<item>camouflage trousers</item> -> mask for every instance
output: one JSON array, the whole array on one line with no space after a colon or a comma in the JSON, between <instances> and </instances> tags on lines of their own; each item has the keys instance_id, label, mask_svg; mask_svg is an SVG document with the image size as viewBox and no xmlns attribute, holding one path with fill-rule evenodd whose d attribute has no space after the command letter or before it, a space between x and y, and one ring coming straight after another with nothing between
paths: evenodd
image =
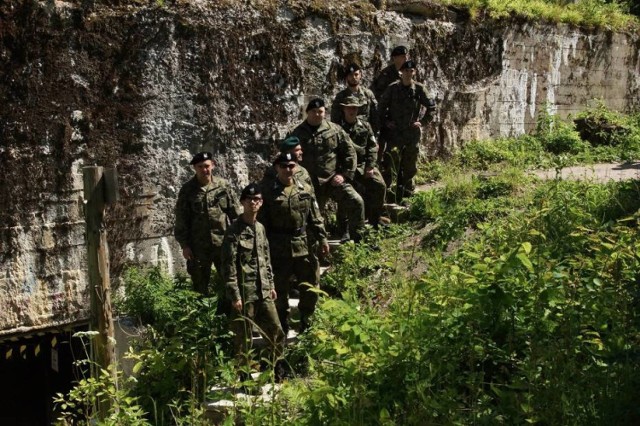
<instances>
[{"instance_id":1,"label":"camouflage trousers","mask_svg":"<svg viewBox=\"0 0 640 426\"><path fill-rule=\"evenodd\" d=\"M333 186L329 183L325 183L315 189L318 203L322 211L326 203L329 198L335 200L338 206L338 209L343 211L345 216L348 220L349 226L349 231L354 235L360 234L364 226L364 202L362 198L351 184L345 183L339 186Z\"/></svg>"},{"instance_id":2,"label":"camouflage trousers","mask_svg":"<svg viewBox=\"0 0 640 426\"><path fill-rule=\"evenodd\" d=\"M216 294L218 302L217 314L230 314L230 304L225 297L225 290L219 275L212 282L212 265L217 272L221 271L221 248L214 248L213 250L201 251L195 252L193 258L187 261L187 271L191 278L193 286L193 290L205 296Z\"/></svg>"},{"instance_id":3,"label":"camouflage trousers","mask_svg":"<svg viewBox=\"0 0 640 426\"><path fill-rule=\"evenodd\" d=\"M374 167L374 173L372 177L368 178L358 172L356 174L353 186L363 199L364 203L365 217L369 223L373 225L377 223L384 210L385 197L386 193L386 185L382 175L378 169ZM338 205L337 218L338 224L347 220L347 215Z\"/></svg>"},{"instance_id":4,"label":"camouflage trousers","mask_svg":"<svg viewBox=\"0 0 640 426\"><path fill-rule=\"evenodd\" d=\"M412 127L402 130L392 131L383 156L383 176L387 187L391 187L395 176L398 187L407 192L412 192L415 188L413 179L417 173L417 162L419 154L419 146L421 135L421 129Z\"/></svg>"},{"instance_id":5,"label":"camouflage trousers","mask_svg":"<svg viewBox=\"0 0 640 426\"><path fill-rule=\"evenodd\" d=\"M250 364L251 355L250 352L251 348L253 323L255 323L260 333L264 338L267 343L267 349L270 353L264 354L268 359L274 362L283 356L285 343L285 335L280 325L275 305L272 299L267 298L256 302L243 303L243 313L233 310L231 315L230 330L234 333L233 341L234 349L238 363L245 366Z\"/></svg>"},{"instance_id":6,"label":"camouflage trousers","mask_svg":"<svg viewBox=\"0 0 640 426\"><path fill-rule=\"evenodd\" d=\"M301 317L301 321L308 321L309 317L314 313L318 298L318 294L311 289L319 286L320 271L318 259L315 255L310 255L292 258L282 258L272 257L272 265L274 277L274 281L277 293L276 306L281 325L286 334L289 329L288 319L289 315L289 293L293 285L297 286L300 294L300 298L298 306Z\"/></svg>"}]
</instances>

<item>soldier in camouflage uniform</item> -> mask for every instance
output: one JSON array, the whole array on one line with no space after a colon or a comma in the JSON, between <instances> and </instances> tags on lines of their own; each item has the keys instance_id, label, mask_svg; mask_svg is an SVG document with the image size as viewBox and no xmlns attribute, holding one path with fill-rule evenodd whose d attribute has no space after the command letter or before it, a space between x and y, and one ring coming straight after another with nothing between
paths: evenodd
<instances>
[{"instance_id":1,"label":"soldier in camouflage uniform","mask_svg":"<svg viewBox=\"0 0 640 426\"><path fill-rule=\"evenodd\" d=\"M259 215L259 219L266 229L270 244L276 290L280 296L276 302L278 314L282 326L286 333L289 329L288 318L289 310L288 297L291 280L293 276L304 286L300 288L299 310L301 315L300 330L304 331L309 326L309 318L313 314L317 300L317 294L310 288L319 286L319 265L317 257L313 254L313 250L309 235L313 235L315 241L319 242L324 255L328 254L329 248L321 215L311 187L303 181L297 179L295 157L290 153L281 153L274 162L277 173L276 179L265 178L261 183L264 200L264 205Z\"/></svg>"},{"instance_id":2,"label":"soldier in camouflage uniform","mask_svg":"<svg viewBox=\"0 0 640 426\"><path fill-rule=\"evenodd\" d=\"M294 157L296 162L299 163L303 157L303 152L298 138L294 136L289 136L283 140L279 147L280 153L291 153ZM305 168L298 164L296 168L295 179L309 185L313 190L313 186L310 174ZM264 179L274 180L277 175L276 165L270 165L264 173Z\"/></svg>"},{"instance_id":3,"label":"soldier in camouflage uniform","mask_svg":"<svg viewBox=\"0 0 640 426\"><path fill-rule=\"evenodd\" d=\"M392 63L385 67L374 80L370 88L378 101L380 101L385 90L393 83L400 79L400 67L407 61L409 56L407 47L403 46L396 46L391 53L391 57ZM378 161L382 162L384 153L391 138L390 133L390 129L378 125L372 127L377 131L379 146L378 157ZM379 109L377 114L380 114Z\"/></svg>"},{"instance_id":4,"label":"soldier in camouflage uniform","mask_svg":"<svg viewBox=\"0 0 640 426\"><path fill-rule=\"evenodd\" d=\"M323 208L328 198L333 198L348 216L350 235L356 242L360 241L364 225L364 203L362 199L349 182L353 179L356 166L357 156L354 148L348 136L340 126L325 120L325 105L322 99L316 98L309 102L306 109L307 119L293 130L292 135L298 138L305 155L301 163L309 172L312 178L316 196L321 208Z\"/></svg>"},{"instance_id":5,"label":"soldier in camouflage uniform","mask_svg":"<svg viewBox=\"0 0 640 426\"><path fill-rule=\"evenodd\" d=\"M400 79L400 68L408 59L408 49L404 46L397 46L392 50L391 55L392 63L383 69L380 73L374 80L370 88L379 102L384 92L391 84Z\"/></svg>"},{"instance_id":6,"label":"soldier in camouflage uniform","mask_svg":"<svg viewBox=\"0 0 640 426\"><path fill-rule=\"evenodd\" d=\"M402 78L387 88L380 102L380 108L381 126L390 130L390 140L384 154L385 165L383 175L388 186L391 186L392 173L397 172L397 185L396 198L412 195L414 188L413 179L417 171L417 161L419 153L419 144L422 132L422 127L432 120L436 109L435 102L428 96L424 85L414 81L416 65L413 61L406 61L401 68Z\"/></svg>"},{"instance_id":7,"label":"soldier in camouflage uniform","mask_svg":"<svg viewBox=\"0 0 640 426\"><path fill-rule=\"evenodd\" d=\"M354 186L363 197L365 206L365 215L370 225L376 227L386 224L381 221L386 192L386 186L383 178L376 166L378 147L373 130L370 125L359 116L360 100L354 96L349 96L340 104L343 111L343 120L341 124L353 143L357 153L357 167L354 179ZM343 215L338 213L339 218Z\"/></svg>"},{"instance_id":8,"label":"soldier in camouflage uniform","mask_svg":"<svg viewBox=\"0 0 640 426\"><path fill-rule=\"evenodd\" d=\"M204 295L208 295L212 263L220 272L221 262L221 247L224 234L229 223L240 215L240 209L233 192L225 180L211 175L214 168L211 152L200 152L194 156L191 162L195 170L195 176L181 187L175 209L175 220L174 235L181 247L183 255L187 262L187 269L192 279L194 290ZM220 301L222 301L223 288L216 288Z\"/></svg>"},{"instance_id":9,"label":"soldier in camouflage uniform","mask_svg":"<svg viewBox=\"0 0 640 426\"><path fill-rule=\"evenodd\" d=\"M237 358L241 365L248 365L252 333L252 322L255 322L263 335L271 350L271 360L279 360L284 353L285 335L280 325L274 301L277 299L270 259L270 251L265 228L256 219L263 201L259 184L252 183L243 189L240 199L243 209L242 215L227 228L222 245L222 275L226 290L226 295L232 306L230 329L234 334L234 346ZM276 363L276 377L282 374L280 363Z\"/></svg>"},{"instance_id":10,"label":"soldier in camouflage uniform","mask_svg":"<svg viewBox=\"0 0 640 426\"><path fill-rule=\"evenodd\" d=\"M360 105L358 114L364 121L368 122L376 132L379 121L377 115L378 103L372 91L366 88L361 86L362 72L360 67L356 64L351 64L346 69L347 74L346 79L347 87L338 93L334 99L331 108L331 121L337 124L341 124L344 119L342 105L347 97L356 98Z\"/></svg>"}]
</instances>

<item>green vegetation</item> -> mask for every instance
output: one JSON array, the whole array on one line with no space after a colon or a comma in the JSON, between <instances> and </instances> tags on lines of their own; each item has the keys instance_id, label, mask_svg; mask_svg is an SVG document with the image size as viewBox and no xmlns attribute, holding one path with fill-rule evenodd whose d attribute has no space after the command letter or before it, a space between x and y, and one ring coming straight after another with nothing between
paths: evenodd
<instances>
[{"instance_id":1,"label":"green vegetation","mask_svg":"<svg viewBox=\"0 0 640 426\"><path fill-rule=\"evenodd\" d=\"M537 180L524 172L525 168L638 157L638 117L614 114L598 105L566 123L551 116L542 116L535 134L520 138L469 143L448 162L434 162L423 176L437 177L438 185L411 198L409 206L410 223L370 234L367 244L343 244L333 255L333 266L323 278L324 291L311 329L286 355L295 374L274 393L272 403L241 401L230 413L225 424L375 425L474 424L637 424L640 420L640 249L640 184L636 181L603 183ZM237 384L223 321L214 315L216 299L200 299L189 290L185 278L169 279L156 270L130 270L125 279L128 297L119 304L120 310L141 318L147 325L144 340L132 350L137 379L114 382L110 373L80 383L69 396L57 398L58 406L68 420L96 419L92 412L77 410L98 405L100 396L119 409L103 424L204 424L201 402L206 396L198 376L209 384ZM265 372L249 388L273 380Z\"/></svg>"},{"instance_id":2,"label":"green vegetation","mask_svg":"<svg viewBox=\"0 0 640 426\"><path fill-rule=\"evenodd\" d=\"M473 17L486 13L492 18L520 17L528 19L564 23L579 26L612 29L626 29L638 26L637 18L630 14L630 2L623 1L591 0L566 1L562 0L512 0L508 1L498 0L445 0L441 2L450 5L461 6L469 9Z\"/></svg>"}]
</instances>

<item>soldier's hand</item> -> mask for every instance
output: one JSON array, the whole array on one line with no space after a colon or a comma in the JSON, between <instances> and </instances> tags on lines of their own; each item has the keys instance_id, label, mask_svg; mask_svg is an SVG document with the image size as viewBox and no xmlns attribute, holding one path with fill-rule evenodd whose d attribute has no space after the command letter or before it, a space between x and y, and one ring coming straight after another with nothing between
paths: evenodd
<instances>
[{"instance_id":1,"label":"soldier's hand","mask_svg":"<svg viewBox=\"0 0 640 426\"><path fill-rule=\"evenodd\" d=\"M275 289L271 289L270 294L272 300L276 300L277 298L277 293Z\"/></svg>"},{"instance_id":2,"label":"soldier's hand","mask_svg":"<svg viewBox=\"0 0 640 426\"><path fill-rule=\"evenodd\" d=\"M232 303L232 306L236 311L241 312L242 310L242 305L243 307L242 301L243 300L239 299Z\"/></svg>"},{"instance_id":3,"label":"soldier's hand","mask_svg":"<svg viewBox=\"0 0 640 426\"><path fill-rule=\"evenodd\" d=\"M182 250L183 258L184 256L185 260L190 260L193 258L193 254L192 251L189 246L184 246Z\"/></svg>"},{"instance_id":4,"label":"soldier's hand","mask_svg":"<svg viewBox=\"0 0 640 426\"><path fill-rule=\"evenodd\" d=\"M325 242L321 247L321 252L322 256L327 256L330 252L330 247L328 243L329 242Z\"/></svg>"},{"instance_id":5,"label":"soldier's hand","mask_svg":"<svg viewBox=\"0 0 640 426\"><path fill-rule=\"evenodd\" d=\"M416 121L412 123L412 127L416 128L420 128L422 127L422 123L420 121Z\"/></svg>"},{"instance_id":6,"label":"soldier's hand","mask_svg":"<svg viewBox=\"0 0 640 426\"><path fill-rule=\"evenodd\" d=\"M335 174L337 175L334 175L331 181L331 185L335 187L342 185L344 182L345 181L343 176L339 174Z\"/></svg>"}]
</instances>

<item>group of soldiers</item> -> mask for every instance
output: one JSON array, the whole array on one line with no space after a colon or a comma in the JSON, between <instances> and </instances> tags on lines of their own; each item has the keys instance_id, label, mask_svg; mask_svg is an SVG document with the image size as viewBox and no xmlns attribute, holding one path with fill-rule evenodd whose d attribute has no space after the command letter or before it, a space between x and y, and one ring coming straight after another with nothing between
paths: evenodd
<instances>
[{"instance_id":1,"label":"group of soldiers","mask_svg":"<svg viewBox=\"0 0 640 426\"><path fill-rule=\"evenodd\" d=\"M408 48L400 45L392 50L392 63L373 81L373 91L362 86L362 69L356 64L348 65L345 74L346 88L337 94L331 108L331 120L327 120L324 99L313 98L306 107L306 118L279 144L279 153L265 173L261 183L251 183L241 191L239 202L227 181L213 175L215 163L210 152L200 152L190 161L196 173L180 190L176 206L175 236L180 246L196 291L208 295L213 264L224 285L217 285L218 311L229 315L238 361L246 364L253 323L257 324L270 346L274 359L281 359L289 326L289 293L292 283L299 286L300 332L307 330L316 304L320 273L319 257L329 254L329 244L321 213L329 197L337 202L337 221L342 230L342 241L361 241L366 220L372 227L384 226L383 209L386 193L393 177L397 180L395 193L401 197L412 193L422 126L433 118L435 103L428 97L424 85L415 81L416 63L408 58ZM276 376L284 374L282 364L276 363ZM382 171L377 166L381 158L383 166Z\"/></svg>"}]
</instances>

